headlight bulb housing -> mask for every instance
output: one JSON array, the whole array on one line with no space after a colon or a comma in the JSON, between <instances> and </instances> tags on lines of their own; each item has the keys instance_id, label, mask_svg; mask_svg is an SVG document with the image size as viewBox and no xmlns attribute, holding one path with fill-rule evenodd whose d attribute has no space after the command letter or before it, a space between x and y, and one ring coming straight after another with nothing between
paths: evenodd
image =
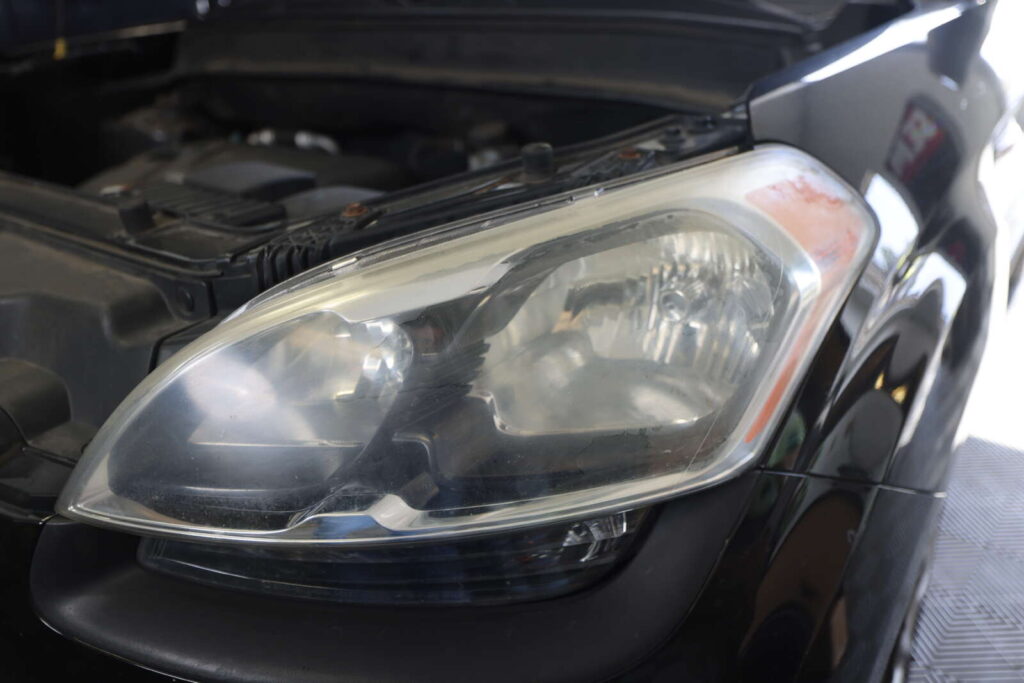
<instances>
[{"instance_id":1,"label":"headlight bulb housing","mask_svg":"<svg viewBox=\"0 0 1024 683\"><path fill-rule=\"evenodd\" d=\"M691 168L662 172L421 233L315 269L263 295L159 367L125 400L91 443L60 499L58 510L69 517L145 535L204 542L314 547L445 539L603 517L724 481L752 462L766 444L806 366L856 278L875 238L875 223L857 195L817 161L793 149L770 146Z\"/></svg>"}]
</instances>

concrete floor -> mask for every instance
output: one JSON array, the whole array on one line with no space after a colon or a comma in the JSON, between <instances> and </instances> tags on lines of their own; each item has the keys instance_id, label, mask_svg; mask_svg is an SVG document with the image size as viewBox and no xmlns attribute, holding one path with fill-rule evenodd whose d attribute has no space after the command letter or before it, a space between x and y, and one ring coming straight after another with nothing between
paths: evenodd
<instances>
[{"instance_id":1,"label":"concrete floor","mask_svg":"<svg viewBox=\"0 0 1024 683\"><path fill-rule=\"evenodd\" d=\"M1021 352L1024 335L1024 293L1019 291L1005 324L990 344L965 418L970 437L960 449L939 526L933 566L914 641L909 681L1024 681L1024 356Z\"/></svg>"}]
</instances>

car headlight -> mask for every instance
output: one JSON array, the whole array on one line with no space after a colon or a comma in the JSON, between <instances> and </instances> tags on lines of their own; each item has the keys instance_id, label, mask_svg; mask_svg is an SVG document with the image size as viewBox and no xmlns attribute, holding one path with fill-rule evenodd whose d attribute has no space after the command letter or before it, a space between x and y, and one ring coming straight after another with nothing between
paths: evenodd
<instances>
[{"instance_id":1,"label":"car headlight","mask_svg":"<svg viewBox=\"0 0 1024 683\"><path fill-rule=\"evenodd\" d=\"M819 163L796 150L773 146L683 170L665 172L440 229L329 264L269 292L161 365L125 400L92 441L59 500L59 510L69 517L143 534L211 541L312 546L438 538L600 518L725 480L758 455L867 256L876 229L858 196Z\"/></svg>"}]
</instances>

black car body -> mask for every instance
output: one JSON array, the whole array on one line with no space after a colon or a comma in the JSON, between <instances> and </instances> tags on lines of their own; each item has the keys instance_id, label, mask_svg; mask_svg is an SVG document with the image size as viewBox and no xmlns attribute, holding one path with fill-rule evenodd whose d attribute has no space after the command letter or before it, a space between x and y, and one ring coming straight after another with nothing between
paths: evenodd
<instances>
[{"instance_id":1,"label":"black car body","mask_svg":"<svg viewBox=\"0 0 1024 683\"><path fill-rule=\"evenodd\" d=\"M3 4L32 40L6 32L2 151L11 172L0 176L0 536L3 585L2 665L11 680L54 680L73 676L130 680L155 672L194 680L878 680L887 674L923 574L963 411L994 319L1004 305L1014 230L993 186L1015 151L1005 131L1017 125L1011 90L986 46L1000 17L997 3L823 3L813 11L781 0L774 4L704 3L682 12L671 2L647 7L421 7L255 3L195 9L162 2L156 17L66 9L56 36L47 11ZM607 575L564 596L498 604L378 604L285 597L169 575L139 563L139 536L55 515L56 499L84 447L121 401L153 368L253 297L315 266L424 229L669 167L695 166L768 145L790 145L821 161L864 198L877 220L878 238L852 289L812 356L768 448L729 481L657 503L629 557ZM316 187L342 188L304 207L290 198ZM332 136L302 132L361 130L332 157ZM554 143L553 159L544 146L515 151L531 139Z\"/></svg>"}]
</instances>

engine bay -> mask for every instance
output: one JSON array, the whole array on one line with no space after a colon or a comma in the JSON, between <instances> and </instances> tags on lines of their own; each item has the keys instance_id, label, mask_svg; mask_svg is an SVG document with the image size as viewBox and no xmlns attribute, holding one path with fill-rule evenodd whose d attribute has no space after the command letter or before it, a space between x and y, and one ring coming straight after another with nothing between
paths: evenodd
<instances>
[{"instance_id":1,"label":"engine bay","mask_svg":"<svg viewBox=\"0 0 1024 683\"><path fill-rule=\"evenodd\" d=\"M124 73L113 87L107 73L96 77L95 92L82 84L65 87L66 73L59 71L24 82L4 114L31 134L4 139L7 174L0 183L0 207L40 219L48 227L113 246L133 260L142 256L207 275L216 272L211 310L226 313L268 287L321 262L387 238L489 209L675 162L738 139L743 133L741 117L680 114L648 105L434 87L273 78L195 78L169 84Z\"/></svg>"}]
</instances>

